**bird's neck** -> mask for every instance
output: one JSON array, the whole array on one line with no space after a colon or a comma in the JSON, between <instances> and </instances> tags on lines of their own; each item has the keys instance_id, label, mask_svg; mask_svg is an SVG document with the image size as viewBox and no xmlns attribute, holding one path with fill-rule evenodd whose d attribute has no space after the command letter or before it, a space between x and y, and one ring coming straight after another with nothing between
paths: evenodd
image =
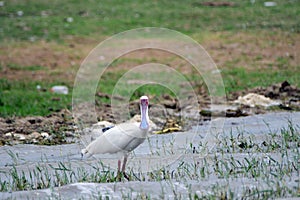
<instances>
[{"instance_id":1,"label":"bird's neck","mask_svg":"<svg viewBox=\"0 0 300 200\"><path fill-rule=\"evenodd\" d=\"M149 129L148 113L148 107L144 107L142 105L140 109L141 111L141 119L140 128L146 130L144 129Z\"/></svg>"}]
</instances>

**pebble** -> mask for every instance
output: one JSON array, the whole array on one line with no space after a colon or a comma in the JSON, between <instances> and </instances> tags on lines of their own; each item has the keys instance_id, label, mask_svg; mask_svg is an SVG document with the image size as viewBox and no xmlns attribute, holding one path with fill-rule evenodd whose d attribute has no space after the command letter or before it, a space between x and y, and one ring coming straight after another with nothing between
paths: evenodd
<instances>
[{"instance_id":1,"label":"pebble","mask_svg":"<svg viewBox=\"0 0 300 200\"><path fill-rule=\"evenodd\" d=\"M16 134L13 135L16 139L22 141L26 140L26 136L25 135L16 133Z\"/></svg>"},{"instance_id":2,"label":"pebble","mask_svg":"<svg viewBox=\"0 0 300 200\"><path fill-rule=\"evenodd\" d=\"M9 132L5 134L5 137L13 137L13 133L11 132Z\"/></svg>"},{"instance_id":3,"label":"pebble","mask_svg":"<svg viewBox=\"0 0 300 200\"><path fill-rule=\"evenodd\" d=\"M24 12L20 10L18 12L17 10L17 14L19 17L23 16Z\"/></svg>"},{"instance_id":4,"label":"pebble","mask_svg":"<svg viewBox=\"0 0 300 200\"><path fill-rule=\"evenodd\" d=\"M266 97L263 95L258 94L254 93L248 93L247 95L243 96L239 96L237 100L234 101L234 103L239 104L246 105L252 107L258 106L262 106L266 108L273 106L278 106L282 103L281 102L273 100L268 97Z\"/></svg>"},{"instance_id":5,"label":"pebble","mask_svg":"<svg viewBox=\"0 0 300 200\"><path fill-rule=\"evenodd\" d=\"M41 134L37 132L32 132L28 137L31 139L38 139L40 136L41 138Z\"/></svg>"},{"instance_id":6,"label":"pebble","mask_svg":"<svg viewBox=\"0 0 300 200\"><path fill-rule=\"evenodd\" d=\"M34 139L33 138L31 142L34 144L38 144L40 142L38 140Z\"/></svg>"},{"instance_id":7,"label":"pebble","mask_svg":"<svg viewBox=\"0 0 300 200\"><path fill-rule=\"evenodd\" d=\"M75 20L71 17L67 17L66 20L67 22L71 23Z\"/></svg>"},{"instance_id":8,"label":"pebble","mask_svg":"<svg viewBox=\"0 0 300 200\"><path fill-rule=\"evenodd\" d=\"M275 2L270 2L272 1L268 2L264 2L264 6L267 7L272 7L277 5L277 3Z\"/></svg>"},{"instance_id":9,"label":"pebble","mask_svg":"<svg viewBox=\"0 0 300 200\"><path fill-rule=\"evenodd\" d=\"M41 135L43 138L49 138L49 134L46 132L42 132Z\"/></svg>"}]
</instances>

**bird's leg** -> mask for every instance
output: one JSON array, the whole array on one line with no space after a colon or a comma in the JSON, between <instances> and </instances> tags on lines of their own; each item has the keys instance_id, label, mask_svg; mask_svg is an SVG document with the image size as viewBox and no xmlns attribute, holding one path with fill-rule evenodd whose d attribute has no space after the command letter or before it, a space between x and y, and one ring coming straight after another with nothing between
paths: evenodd
<instances>
[{"instance_id":1,"label":"bird's leg","mask_svg":"<svg viewBox=\"0 0 300 200\"><path fill-rule=\"evenodd\" d=\"M129 156L125 155L124 158L122 167L122 171L124 174L126 165L127 161L127 157Z\"/></svg>"},{"instance_id":2,"label":"bird's leg","mask_svg":"<svg viewBox=\"0 0 300 200\"><path fill-rule=\"evenodd\" d=\"M118 167L116 179L119 181L121 181L121 170L120 172L121 165L121 160L118 160Z\"/></svg>"},{"instance_id":3,"label":"bird's leg","mask_svg":"<svg viewBox=\"0 0 300 200\"><path fill-rule=\"evenodd\" d=\"M125 169L127 161L128 155L124 155L124 158L122 168L122 172L124 176L127 180L129 180L129 176L125 173Z\"/></svg>"},{"instance_id":4,"label":"bird's leg","mask_svg":"<svg viewBox=\"0 0 300 200\"><path fill-rule=\"evenodd\" d=\"M121 165L121 161L119 159L118 161L118 174L120 171Z\"/></svg>"}]
</instances>

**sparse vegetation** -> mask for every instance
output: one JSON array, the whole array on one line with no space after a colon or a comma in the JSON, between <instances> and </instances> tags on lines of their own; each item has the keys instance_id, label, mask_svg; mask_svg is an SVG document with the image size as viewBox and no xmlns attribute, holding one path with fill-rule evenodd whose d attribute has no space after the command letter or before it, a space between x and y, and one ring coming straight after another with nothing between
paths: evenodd
<instances>
[{"instance_id":1,"label":"sparse vegetation","mask_svg":"<svg viewBox=\"0 0 300 200\"><path fill-rule=\"evenodd\" d=\"M189 194L195 199L234 199L240 197L255 199L264 199L286 197L295 197L299 195L299 179L299 152L300 138L299 129L289 121L289 129L283 129L278 133L266 133L265 135L255 137L251 134L247 135L242 132L236 136L230 135L216 138L216 148L209 150L207 146L194 144L194 152L203 152L201 153L194 153L188 150L183 159L179 159L174 170L166 166L155 171L144 173L128 168L128 175L126 179L122 176L122 181L171 181L184 183L188 187L189 183L193 181L200 183L205 182L216 177L220 182L212 182L209 186L205 186L211 193L205 193ZM78 167L74 167L71 160L69 161L59 161L55 163L40 163L30 170L18 170L15 165L7 172L2 172L5 178L0 180L0 188L2 192L7 191L30 190L57 187L76 182L86 182L101 183L114 182L118 181L115 171L105 166L101 162L96 161L86 166ZM11 151L7 152L16 164L21 158ZM235 184L242 180L247 184L236 186ZM223 181L230 183L227 187L222 186ZM246 183L251 180L251 185ZM291 182L288 185L286 181ZM202 187L201 191L205 191Z\"/></svg>"},{"instance_id":2,"label":"sparse vegetation","mask_svg":"<svg viewBox=\"0 0 300 200\"><path fill-rule=\"evenodd\" d=\"M32 41L40 39L47 40L64 40L66 35L79 36L87 36L110 35L133 28L149 26L154 27L164 27L173 29L190 34L194 34L203 31L218 31L257 30L263 29L268 30L275 29L292 32L299 32L299 20L297 16L300 5L298 1L283 1L277 2L278 6L272 7L265 7L263 0L258 0L253 4L249 1L234 0L235 5L231 7L208 7L201 4L204 1L174 1L171 3L165 0L160 2L128 1L125 2L120 0L96 2L92 1L85 2L68 0L60 2L41 2L36 0L32 0L28 2L18 1L7 1L3 7L0 7L1 20L0 25L2 29L0 36L2 41L9 40L30 40Z\"/></svg>"},{"instance_id":3,"label":"sparse vegetation","mask_svg":"<svg viewBox=\"0 0 300 200\"><path fill-rule=\"evenodd\" d=\"M4 79L0 79L0 117L19 116L28 116L33 115L37 116L39 115L46 116L53 112L57 112L65 108L70 109L71 107L71 102L72 94L65 95L55 94L50 91L50 89L55 83L36 82L32 82L14 81ZM42 89L37 89L38 84ZM56 83L59 84L59 82Z\"/></svg>"},{"instance_id":4,"label":"sparse vegetation","mask_svg":"<svg viewBox=\"0 0 300 200\"><path fill-rule=\"evenodd\" d=\"M299 22L298 11L300 5L298 1L287 1L277 2L277 6L267 8L262 1L251 2L238 0L232 1L234 6L223 7L203 6L202 2L186 1L167 2L105 1L100 2L89 1L83 4L79 1L43 2L33 0L25 3L21 1L6 1L0 9L0 52L1 56L0 71L0 116L4 117L9 116L45 115L62 108L70 108L71 96L58 96L48 93L38 93L36 89L37 83L47 90L51 85L58 84L69 85L71 95L75 75L80 63L92 48L105 38L119 32L139 27L154 26L174 29L189 35L203 45L217 63L223 77L227 93L257 86L267 86L287 80L292 84L300 87L298 76L300 67L295 54L299 38ZM134 66L151 62L163 63L176 69L185 74L193 84L197 91L204 82L190 70L190 66L173 56L159 53L151 55L124 56L116 60L105 73L100 82L99 92L110 94L119 77L124 73L124 66ZM147 92L157 96L163 92L171 93L160 86L149 86ZM103 97L100 101L107 102ZM51 99L61 99L56 101Z\"/></svg>"},{"instance_id":5,"label":"sparse vegetation","mask_svg":"<svg viewBox=\"0 0 300 200\"><path fill-rule=\"evenodd\" d=\"M190 36L202 45L216 63L223 78L227 96L235 92L257 87L266 87L286 81L294 87L300 87L299 43L300 39L300 0L276 1L276 6L264 6L264 0L249 1L241 0L233 0L229 6L207 6L202 4L204 0L149 1L133 0L128 1L116 0L92 1L67 0L61 1L15 0L13 1L1 1L0 8L0 123L7 122L9 131L15 118L30 116L48 116L63 109L71 110L72 90L76 73L82 61L97 44L114 34L131 29L145 27L161 27L176 30ZM270 132L260 136L241 131L238 135L227 133L215 138L215 148L211 149L204 143L191 143L189 148L173 168L166 166L148 173L129 169L127 178L121 176L121 182L141 181L166 182L171 185L175 182L179 182L189 189L195 183L201 185L198 191L190 190L189 199L271 199L283 197L300 197L299 149L300 141L299 125L288 121L288 128L282 130L278 133ZM25 160L17 153L11 150L6 152L11 157L12 163L0 169L0 192L9 192L41 189L58 187L73 183L91 182L96 183L118 182L119 178L114 170L105 166L100 162L82 163L85 161L64 158L63 161L49 162L43 157L39 163L23 168L18 164ZM206 87L202 77L194 70L192 66L181 58L166 52L151 50L129 53L115 60L104 73L97 88L95 101L97 108L110 103L110 96L119 78L132 67L151 62L164 64L177 70L187 78L197 93L205 96ZM145 85L138 88L131 96L131 101L146 93L153 97L151 103L156 103L163 93L176 96L171 90L161 85ZM57 120L62 125L52 129L51 121L47 131L49 135L60 141L41 140L38 144L49 145L67 143L63 121ZM156 146L151 147L151 154L158 156L162 154L174 155L176 151L171 141L163 141L160 149ZM69 94L63 95L50 92L52 85L66 85L69 89ZM151 194L141 194L133 197L132 193L125 193L122 198L151 199ZM182 196L173 190L173 194L178 200ZM38 132L45 131L40 123ZM25 128L29 122L25 120L22 124ZM26 131L21 127L20 132ZM294 109L286 106L285 109Z\"/></svg>"}]
</instances>

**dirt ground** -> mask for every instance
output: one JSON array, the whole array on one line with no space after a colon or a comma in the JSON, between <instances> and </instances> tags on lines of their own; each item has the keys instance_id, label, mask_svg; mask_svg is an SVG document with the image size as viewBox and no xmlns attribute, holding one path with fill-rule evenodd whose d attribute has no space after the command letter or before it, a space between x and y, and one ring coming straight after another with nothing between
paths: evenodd
<instances>
[{"instance_id":1,"label":"dirt ground","mask_svg":"<svg viewBox=\"0 0 300 200\"><path fill-rule=\"evenodd\" d=\"M72 113L68 110L63 110L44 117L38 116L0 118L0 145L11 145L20 143L31 144L51 145L58 144L63 144L76 141L78 134L78 129L72 117ZM259 87L249 90L232 93L230 98L235 99L239 96L249 93L254 93L263 95L282 102L280 105L270 108L265 108L260 106L254 107L242 105L236 106L234 108L230 107L224 110L216 111L214 113L209 110L209 103L210 99L200 96L198 97L205 100L207 107L199 108L200 116L200 124L204 121L210 120L212 115L219 115L229 117L238 117L256 114L260 114L272 111L289 110L300 111L300 89L285 82L279 84L275 84L266 88ZM170 96L161 96L161 105L153 105L150 107L151 115L151 119L154 123L156 127L155 132L161 134L176 131L186 131L193 125L199 123L199 118L195 119L191 118L189 120L183 119L180 115L181 108L178 103L178 101ZM98 118L100 121L104 120L114 123L115 121L110 104L102 104L102 106L95 107L98 114ZM137 101L132 101L129 106L132 117L139 113L139 106ZM161 112L165 110L167 114ZM104 94L96 94L99 95L106 95Z\"/></svg>"},{"instance_id":2,"label":"dirt ground","mask_svg":"<svg viewBox=\"0 0 300 200\"><path fill-rule=\"evenodd\" d=\"M4 77L13 80L22 80L26 79L31 80L46 81L61 80L62 78L70 84L73 84L76 73L81 63L89 53L100 41L90 39L78 38L71 38L62 44L51 42L40 41L33 43L27 43L23 42L5 45L0 45L0 62L1 68L0 78ZM207 37L201 45L203 46L215 62L219 69L228 68L233 68L238 66L242 66L248 70L269 69L271 64L276 69L281 67L276 65L278 58L284 58L289 62L289 66L297 67L300 62L299 54L300 50L300 34L291 35L287 33L258 35L241 33L234 34L226 33L219 33L211 37ZM122 57L124 61L120 64L109 68L110 71L125 70L138 64L148 63L149 61L167 64L167 65L179 69L183 73L189 73L192 71L190 65L184 60L167 52L152 50L144 50L132 52ZM26 70L30 66L40 66L39 70ZM131 59L135 59L134 63Z\"/></svg>"},{"instance_id":3,"label":"dirt ground","mask_svg":"<svg viewBox=\"0 0 300 200\"><path fill-rule=\"evenodd\" d=\"M33 43L24 43L24 42L0 46L0 63L1 69L0 78L6 78L10 80L24 80L51 81L64 80L67 84L72 85L78 69L81 63L89 53L98 43L99 41L80 38L73 38L66 40L63 44L41 41ZM293 35L282 33L283 35L273 34L269 34L258 36L240 33L234 34L226 33L220 34L207 39L202 45L208 52L221 70L224 68L233 68L237 66L244 66L247 70L268 69L270 65L276 63L279 57L288 60L290 68L296 67L299 63L300 41L300 35ZM67 143L66 137L74 137L75 128L70 111L64 110L45 117L27 117L23 118L17 117L5 119L0 118L0 145L8 144L23 143L46 144L46 145ZM193 72L192 67L184 60L167 52L152 50L144 50L130 53L122 57L122 62L115 64L107 70L111 71L126 70L133 66L146 63L153 61L166 64L182 72L188 74ZM287 82L283 82L264 88L260 87L230 94L228 99L233 100L242 95L252 92L260 94L273 99L277 99L283 102L282 106L276 109L281 109L290 110L294 109L299 110L300 93L300 89L295 86L291 85ZM162 96L161 98L167 99L162 106L174 113L180 111L176 99L168 98ZM113 121L109 104L97 109L101 120ZM174 116L170 115L169 118L159 124L162 129L182 125L177 119L175 113ZM261 108L254 110L246 106L247 107L241 107L234 111L233 116L241 116L241 108L246 116L250 111L255 114L268 111ZM208 105L210 100L204 93L201 97ZM139 113L138 108L133 102L132 107L133 112ZM28 70L30 66L41 66L36 70ZM280 67L275 65L273 69L283 70ZM159 119L154 122L159 123ZM63 137L60 133L64 133Z\"/></svg>"}]
</instances>

